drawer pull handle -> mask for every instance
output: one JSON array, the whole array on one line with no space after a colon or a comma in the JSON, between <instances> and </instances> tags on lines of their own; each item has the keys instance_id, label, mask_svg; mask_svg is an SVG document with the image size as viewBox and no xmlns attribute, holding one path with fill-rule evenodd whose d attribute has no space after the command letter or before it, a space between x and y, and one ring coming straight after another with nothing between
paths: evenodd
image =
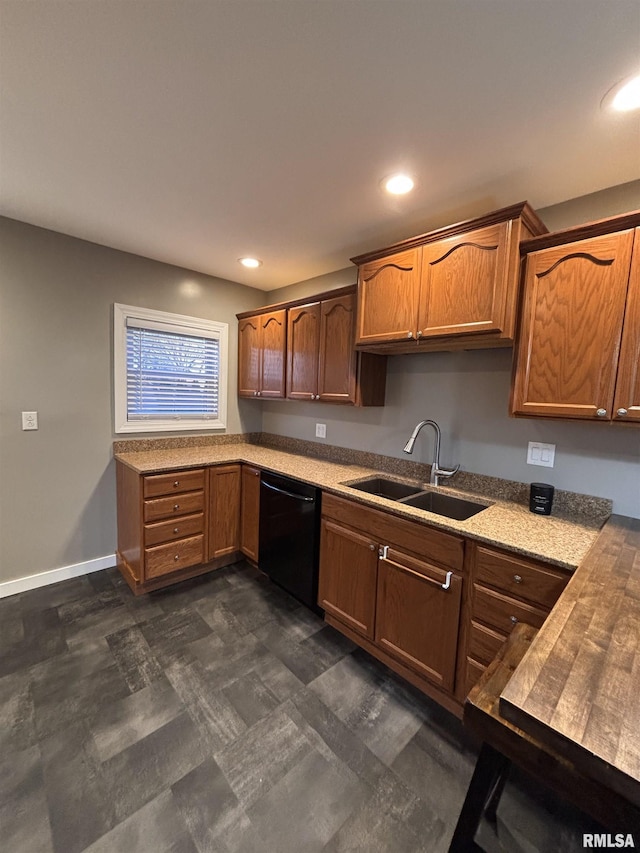
<instances>
[{"instance_id":1,"label":"drawer pull handle","mask_svg":"<svg viewBox=\"0 0 640 853\"><path fill-rule=\"evenodd\" d=\"M376 545L374 544L370 544L369 548L373 551L376 549Z\"/></svg>"},{"instance_id":2,"label":"drawer pull handle","mask_svg":"<svg viewBox=\"0 0 640 853\"><path fill-rule=\"evenodd\" d=\"M511 615L510 620L514 625L517 624L518 620L517 617Z\"/></svg>"},{"instance_id":3,"label":"drawer pull handle","mask_svg":"<svg viewBox=\"0 0 640 853\"><path fill-rule=\"evenodd\" d=\"M174 511L178 510L180 505L179 504L175 504L173 508L174 508Z\"/></svg>"},{"instance_id":4,"label":"drawer pull handle","mask_svg":"<svg viewBox=\"0 0 640 853\"><path fill-rule=\"evenodd\" d=\"M515 583L519 584L522 583L522 579L523 580L521 576L517 574L515 574L513 578L515 582Z\"/></svg>"},{"instance_id":5,"label":"drawer pull handle","mask_svg":"<svg viewBox=\"0 0 640 853\"><path fill-rule=\"evenodd\" d=\"M179 482L181 481L177 480L173 483L174 487L178 487L179 486Z\"/></svg>"},{"instance_id":6,"label":"drawer pull handle","mask_svg":"<svg viewBox=\"0 0 640 853\"><path fill-rule=\"evenodd\" d=\"M179 559L179 555L175 555L174 557L174 561L178 561Z\"/></svg>"},{"instance_id":7,"label":"drawer pull handle","mask_svg":"<svg viewBox=\"0 0 640 853\"><path fill-rule=\"evenodd\" d=\"M179 528L177 527L175 527L173 531L175 535L176 534L179 532Z\"/></svg>"}]
</instances>

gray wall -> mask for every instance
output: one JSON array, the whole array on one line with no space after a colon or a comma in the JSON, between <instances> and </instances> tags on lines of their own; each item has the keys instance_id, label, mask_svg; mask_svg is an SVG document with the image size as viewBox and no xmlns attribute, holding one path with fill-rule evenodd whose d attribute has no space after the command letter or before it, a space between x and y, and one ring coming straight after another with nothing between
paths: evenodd
<instances>
[{"instance_id":1,"label":"gray wall","mask_svg":"<svg viewBox=\"0 0 640 853\"><path fill-rule=\"evenodd\" d=\"M116 542L115 476L112 455L113 430L111 325L113 301L229 322L229 382L227 432L260 431L261 413L254 405L236 398L237 313L264 303L264 292L111 249L0 217L0 582L113 554ZM21 410L39 411L39 431L21 431Z\"/></svg>"},{"instance_id":2,"label":"gray wall","mask_svg":"<svg viewBox=\"0 0 640 853\"><path fill-rule=\"evenodd\" d=\"M561 488L612 498L615 512L640 517L640 429L614 425L530 419L511 419L508 414L512 350L482 350L473 352L439 353L389 357L387 380L387 405L381 409L352 409L316 403L282 402L262 402L264 431L315 441L315 422L327 424L327 443L402 457L402 448L416 422L428 416L438 421L444 432L442 459L446 464L459 462L464 470L523 481L547 481ZM551 231L640 207L640 180L538 211ZM354 281L353 268L278 290L278 300L294 299ZM556 461L554 469L526 465L527 442L535 440L556 444ZM432 436L426 433L419 438L413 455L417 460L431 461Z\"/></svg>"}]
</instances>

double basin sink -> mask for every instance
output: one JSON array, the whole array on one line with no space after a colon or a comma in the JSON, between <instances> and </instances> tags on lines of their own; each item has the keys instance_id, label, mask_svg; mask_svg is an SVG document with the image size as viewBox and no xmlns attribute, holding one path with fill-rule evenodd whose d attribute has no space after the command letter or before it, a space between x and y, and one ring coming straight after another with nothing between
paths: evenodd
<instances>
[{"instance_id":1,"label":"double basin sink","mask_svg":"<svg viewBox=\"0 0 640 853\"><path fill-rule=\"evenodd\" d=\"M353 489L371 494L434 513L448 518L463 521L468 519L487 508L488 504L483 504L433 491L426 490L415 486L378 476L354 483L343 483Z\"/></svg>"}]
</instances>

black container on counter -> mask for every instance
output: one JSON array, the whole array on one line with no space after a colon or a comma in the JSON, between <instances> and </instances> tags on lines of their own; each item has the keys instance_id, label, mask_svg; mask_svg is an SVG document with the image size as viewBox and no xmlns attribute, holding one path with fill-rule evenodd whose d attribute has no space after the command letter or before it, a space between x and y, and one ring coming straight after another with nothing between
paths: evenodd
<instances>
[{"instance_id":1,"label":"black container on counter","mask_svg":"<svg viewBox=\"0 0 640 853\"><path fill-rule=\"evenodd\" d=\"M552 507L554 492L554 486L549 484L541 483L531 483L530 490L530 501L529 503L530 511L537 514L550 515Z\"/></svg>"}]
</instances>

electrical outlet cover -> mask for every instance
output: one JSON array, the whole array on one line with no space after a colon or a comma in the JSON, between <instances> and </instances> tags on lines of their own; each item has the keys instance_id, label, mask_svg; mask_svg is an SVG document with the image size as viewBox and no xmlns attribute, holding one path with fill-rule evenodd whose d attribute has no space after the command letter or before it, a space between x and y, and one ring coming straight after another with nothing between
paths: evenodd
<instances>
[{"instance_id":1,"label":"electrical outlet cover","mask_svg":"<svg viewBox=\"0 0 640 853\"><path fill-rule=\"evenodd\" d=\"M320 423L316 423L316 437L322 438L326 438L326 424Z\"/></svg>"}]
</instances>

